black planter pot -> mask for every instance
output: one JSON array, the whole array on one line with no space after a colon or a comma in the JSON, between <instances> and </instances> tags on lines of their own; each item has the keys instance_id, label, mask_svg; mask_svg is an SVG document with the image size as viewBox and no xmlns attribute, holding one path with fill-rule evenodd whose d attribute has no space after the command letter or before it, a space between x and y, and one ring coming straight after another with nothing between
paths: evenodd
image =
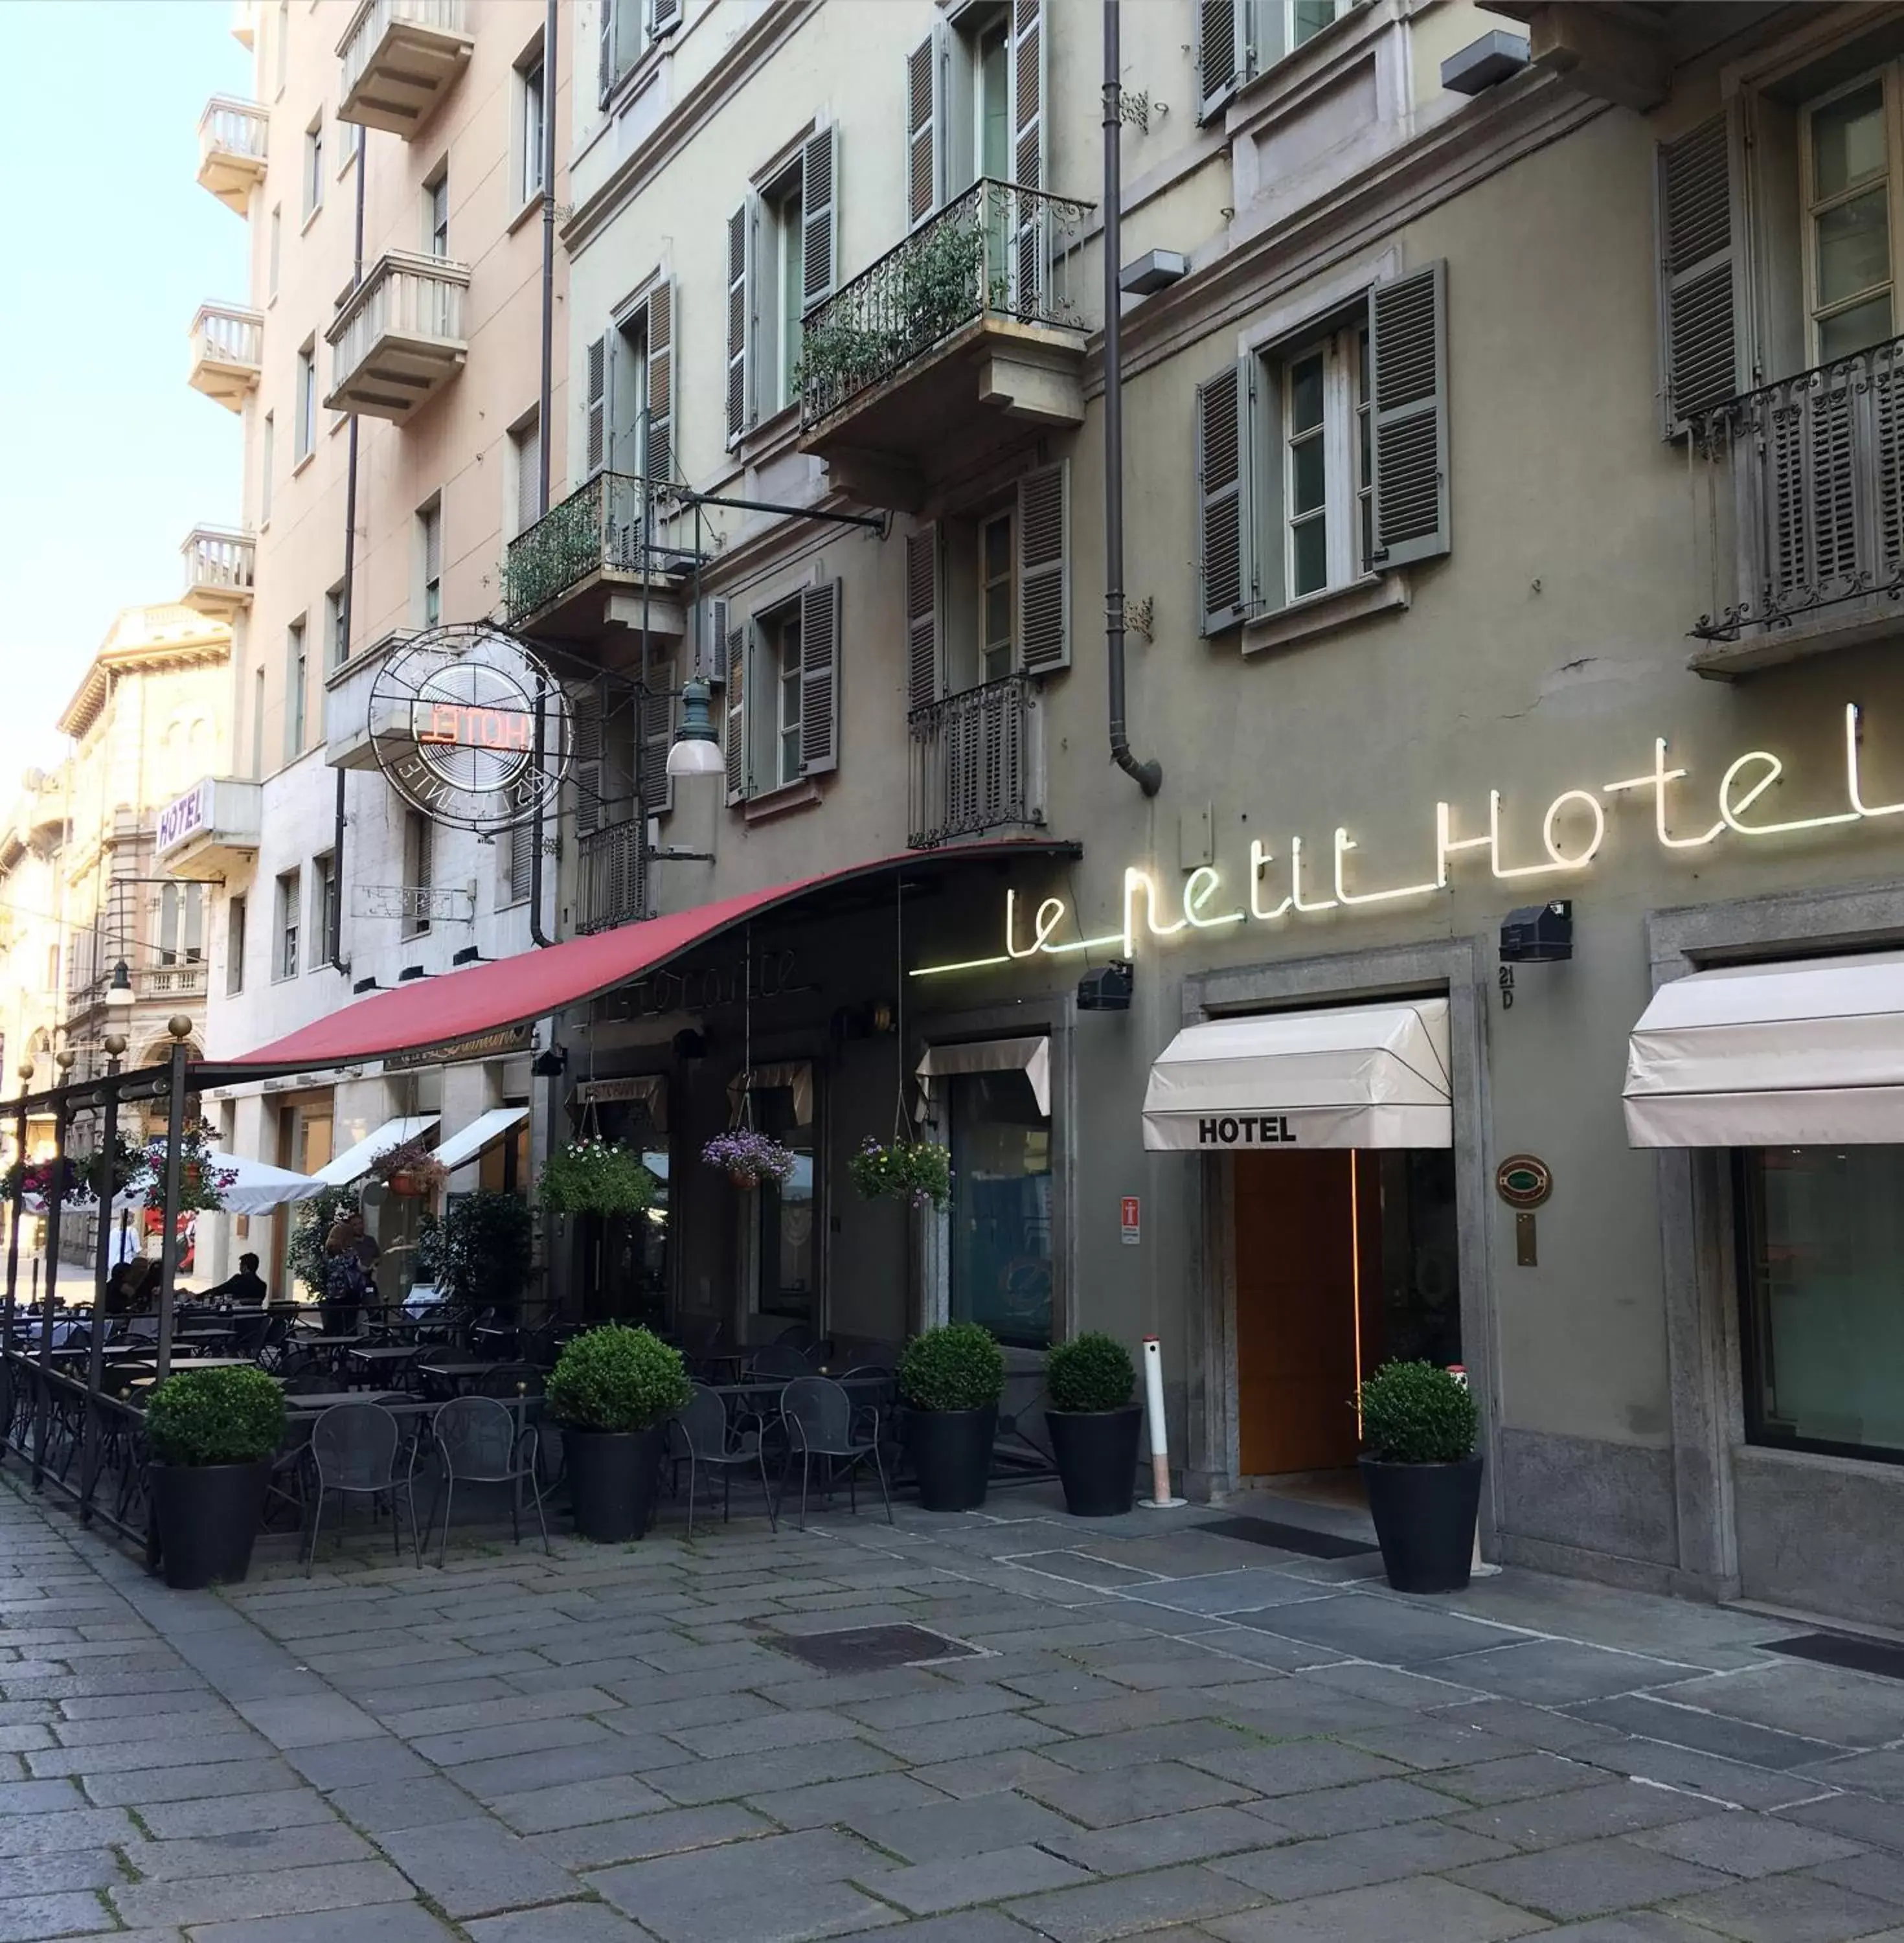
<instances>
[{"instance_id":1,"label":"black planter pot","mask_svg":"<svg viewBox=\"0 0 1904 1943\"><path fill-rule=\"evenodd\" d=\"M665 1436L665 1426L638 1432L591 1432L564 1426L561 1432L576 1532L583 1538L600 1543L624 1542L643 1536L653 1512Z\"/></svg>"},{"instance_id":2,"label":"black planter pot","mask_svg":"<svg viewBox=\"0 0 1904 1943\"><path fill-rule=\"evenodd\" d=\"M1464 1589L1469 1585L1483 1462L1479 1453L1459 1463L1425 1464L1389 1463L1362 1456L1360 1467L1389 1583L1396 1590L1414 1593L1440 1593Z\"/></svg>"},{"instance_id":3,"label":"black planter pot","mask_svg":"<svg viewBox=\"0 0 1904 1943\"><path fill-rule=\"evenodd\" d=\"M922 1509L935 1512L959 1512L975 1509L984 1503L997 1416L996 1404L976 1410L929 1411L909 1408L906 1417L907 1449L918 1485Z\"/></svg>"},{"instance_id":4,"label":"black planter pot","mask_svg":"<svg viewBox=\"0 0 1904 1943\"><path fill-rule=\"evenodd\" d=\"M263 1511L271 1466L268 1460L256 1463L194 1466L153 1463L148 1469L148 1482L161 1554L161 1569L165 1585L174 1589L198 1590L213 1584L242 1582L247 1575Z\"/></svg>"},{"instance_id":5,"label":"black planter pot","mask_svg":"<svg viewBox=\"0 0 1904 1943\"><path fill-rule=\"evenodd\" d=\"M1070 1412L1048 1409L1045 1414L1069 1514L1080 1517L1108 1517L1129 1512L1133 1506L1138 1447L1143 1412L1138 1405L1104 1412Z\"/></svg>"}]
</instances>

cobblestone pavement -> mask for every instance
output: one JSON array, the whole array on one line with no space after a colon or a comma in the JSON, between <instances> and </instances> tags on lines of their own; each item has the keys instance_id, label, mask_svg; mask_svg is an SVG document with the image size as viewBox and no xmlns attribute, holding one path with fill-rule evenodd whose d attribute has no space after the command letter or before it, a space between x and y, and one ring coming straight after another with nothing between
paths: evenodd
<instances>
[{"instance_id":1,"label":"cobblestone pavement","mask_svg":"<svg viewBox=\"0 0 1904 1943\"><path fill-rule=\"evenodd\" d=\"M1904 1943L1904 1684L1769 1654L1762 1644L1795 1629L1761 1619L1509 1572L1452 1600L1402 1600L1371 1581L1368 1558L1319 1561L1224 1534L1208 1510L1081 1524L1023 1490L997 1496L987 1515L831 1518L774 1537L757 1521L616 1549L464 1543L445 1571L400 1566L369 1546L310 1580L275 1568L228 1596L168 1594L118 1552L21 1497L17 1476L0 1493L0 1941L114 1935L125 1943L766 1943L902 1928L907 1943L1082 1943L1141 1933L1158 1943L1465 1943L1540 1933L1573 1943ZM938 1664L827 1674L785 1650L790 1638L900 1622L936 1629L981 1651Z\"/></svg>"}]
</instances>

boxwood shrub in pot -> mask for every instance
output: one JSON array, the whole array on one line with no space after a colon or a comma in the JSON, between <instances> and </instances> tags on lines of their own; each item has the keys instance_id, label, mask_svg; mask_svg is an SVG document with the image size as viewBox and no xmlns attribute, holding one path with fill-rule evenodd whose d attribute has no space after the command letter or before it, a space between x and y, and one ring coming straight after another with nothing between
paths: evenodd
<instances>
[{"instance_id":1,"label":"boxwood shrub in pot","mask_svg":"<svg viewBox=\"0 0 1904 1943\"><path fill-rule=\"evenodd\" d=\"M178 1371L152 1390L146 1410L149 1487L165 1582L176 1589L199 1589L216 1582L238 1582L246 1576L263 1509L272 1459L283 1441L286 1416L282 1392L271 1377L253 1367Z\"/></svg>"},{"instance_id":2,"label":"boxwood shrub in pot","mask_svg":"<svg viewBox=\"0 0 1904 1943\"><path fill-rule=\"evenodd\" d=\"M587 1331L566 1344L548 1381L545 1404L561 1429L576 1530L582 1536L598 1542L619 1542L641 1538L651 1518L667 1423L687 1402L690 1388L680 1352L646 1329L611 1323Z\"/></svg>"},{"instance_id":3,"label":"boxwood shrub in pot","mask_svg":"<svg viewBox=\"0 0 1904 1943\"><path fill-rule=\"evenodd\" d=\"M1078 1517L1111 1516L1129 1512L1132 1508L1141 1410L1132 1400L1136 1376L1132 1361L1122 1345L1108 1335L1090 1331L1053 1348L1046 1359L1047 1423L1068 1512Z\"/></svg>"},{"instance_id":4,"label":"boxwood shrub in pot","mask_svg":"<svg viewBox=\"0 0 1904 1943\"><path fill-rule=\"evenodd\" d=\"M926 1331L908 1344L898 1366L898 1387L905 1405L907 1447L924 1509L949 1512L975 1509L984 1503L1005 1374L1004 1356L996 1340L981 1325L956 1321Z\"/></svg>"},{"instance_id":5,"label":"boxwood shrub in pot","mask_svg":"<svg viewBox=\"0 0 1904 1943\"><path fill-rule=\"evenodd\" d=\"M1424 1361L1391 1361L1382 1365L1359 1386L1359 1404L1366 1452L1359 1460L1388 1579L1395 1590L1435 1594L1462 1589L1469 1584L1483 1462L1475 1450L1478 1409L1466 1385L1445 1369Z\"/></svg>"}]
</instances>

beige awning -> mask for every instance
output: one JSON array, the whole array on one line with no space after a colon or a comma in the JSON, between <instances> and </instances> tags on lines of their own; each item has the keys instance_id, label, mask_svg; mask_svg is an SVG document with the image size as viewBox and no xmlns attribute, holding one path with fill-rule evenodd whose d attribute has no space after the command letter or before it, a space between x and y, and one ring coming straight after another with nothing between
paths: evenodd
<instances>
[{"instance_id":1,"label":"beige awning","mask_svg":"<svg viewBox=\"0 0 1904 1943\"><path fill-rule=\"evenodd\" d=\"M1886 953L1705 970L1670 982L1657 990L1631 1035L1623 1101L1630 1144L1644 1147L1714 1147L1779 1145L1904 1143L1904 953Z\"/></svg>"},{"instance_id":2,"label":"beige awning","mask_svg":"<svg viewBox=\"0 0 1904 1943\"><path fill-rule=\"evenodd\" d=\"M572 1102L584 1106L614 1103L637 1102L644 1105L650 1125L657 1134L668 1131L668 1076L662 1074L640 1074L581 1082L573 1089Z\"/></svg>"},{"instance_id":3,"label":"beige awning","mask_svg":"<svg viewBox=\"0 0 1904 1943\"><path fill-rule=\"evenodd\" d=\"M452 1172L472 1162L502 1140L527 1117L530 1109L525 1105L490 1109L467 1125L442 1140L435 1150L436 1159Z\"/></svg>"},{"instance_id":4,"label":"beige awning","mask_svg":"<svg viewBox=\"0 0 1904 1943\"><path fill-rule=\"evenodd\" d=\"M440 1115L433 1113L395 1118L387 1121L368 1135L314 1171L312 1177L334 1187L351 1185L368 1171L373 1161L393 1147L425 1134L438 1123Z\"/></svg>"},{"instance_id":5,"label":"beige awning","mask_svg":"<svg viewBox=\"0 0 1904 1943\"><path fill-rule=\"evenodd\" d=\"M736 1073L728 1084L731 1113L738 1119L745 1093L784 1088L791 1090L795 1125L809 1125L813 1119L813 1081L811 1061L789 1061L763 1064Z\"/></svg>"},{"instance_id":6,"label":"beige awning","mask_svg":"<svg viewBox=\"0 0 1904 1943\"><path fill-rule=\"evenodd\" d=\"M1143 1107L1144 1147L1156 1150L1449 1147L1453 1143L1447 999L1432 997L1371 1005L1226 1018L1190 1027L1178 1034L1153 1064Z\"/></svg>"},{"instance_id":7,"label":"beige awning","mask_svg":"<svg viewBox=\"0 0 1904 1943\"><path fill-rule=\"evenodd\" d=\"M1040 1114L1050 1117L1050 1041L1043 1035L934 1045L926 1048L915 1070L929 1096L933 1079L994 1072L1022 1072L1030 1083Z\"/></svg>"}]
</instances>

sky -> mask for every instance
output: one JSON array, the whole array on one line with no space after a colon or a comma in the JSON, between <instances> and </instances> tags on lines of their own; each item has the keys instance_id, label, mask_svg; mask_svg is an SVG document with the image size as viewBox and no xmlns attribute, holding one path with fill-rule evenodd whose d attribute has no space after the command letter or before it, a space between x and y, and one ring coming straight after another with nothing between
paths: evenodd
<instances>
[{"instance_id":1,"label":"sky","mask_svg":"<svg viewBox=\"0 0 1904 1943\"><path fill-rule=\"evenodd\" d=\"M26 767L60 754L54 721L121 607L179 597L182 541L195 523L236 524L241 490L240 419L186 385L189 326L200 302L244 300L246 221L196 184L198 118L210 94L251 94L250 55L232 37L232 0L0 0L11 88L0 127L0 180L13 184L0 212L0 814Z\"/></svg>"}]
</instances>

